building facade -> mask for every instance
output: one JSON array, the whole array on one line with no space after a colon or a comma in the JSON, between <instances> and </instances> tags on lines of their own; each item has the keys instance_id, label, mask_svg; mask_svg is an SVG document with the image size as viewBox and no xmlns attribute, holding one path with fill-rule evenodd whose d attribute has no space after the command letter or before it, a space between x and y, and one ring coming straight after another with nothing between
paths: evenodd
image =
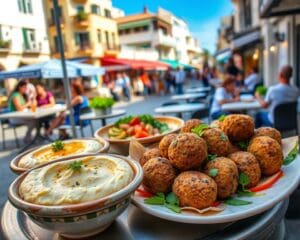
<instances>
[{"instance_id":1,"label":"building facade","mask_svg":"<svg viewBox=\"0 0 300 240\"><path fill-rule=\"evenodd\" d=\"M48 60L50 55L44 11L43 1L25 0L14 0L10 1L0 0L3 7L0 8L0 71L5 70L14 70L20 66Z\"/></svg>"},{"instance_id":2,"label":"building facade","mask_svg":"<svg viewBox=\"0 0 300 240\"><path fill-rule=\"evenodd\" d=\"M59 11L60 21L64 43L64 47L65 57L69 59L75 59L82 58L86 60L84 61L97 66L100 66L100 57L107 56L116 56L119 52L119 40L116 21L113 19L112 15L114 10L111 0L103 0L99 1L95 0L59 0L60 12ZM46 6L46 16L48 24L49 40L52 57L59 58L59 48L54 19L54 13L52 1L48 0L45 0Z\"/></svg>"}]
</instances>

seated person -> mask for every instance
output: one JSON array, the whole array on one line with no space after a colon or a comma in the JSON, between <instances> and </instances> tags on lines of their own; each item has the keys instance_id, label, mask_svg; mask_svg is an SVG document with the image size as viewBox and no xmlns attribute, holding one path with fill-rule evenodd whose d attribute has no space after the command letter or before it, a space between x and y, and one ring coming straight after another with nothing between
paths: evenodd
<instances>
[{"instance_id":1,"label":"seated person","mask_svg":"<svg viewBox=\"0 0 300 240\"><path fill-rule=\"evenodd\" d=\"M235 78L232 76L227 76L223 82L221 86L222 87L217 88L214 96L212 105L211 110L211 116L213 120L217 119L221 116L223 115L227 115L230 113L226 112L222 111L222 110L221 106L226 103L236 102L240 100L239 93L236 87L235 86Z\"/></svg>"},{"instance_id":2,"label":"seated person","mask_svg":"<svg viewBox=\"0 0 300 240\"><path fill-rule=\"evenodd\" d=\"M276 106L281 103L288 102L296 101L300 95L300 90L295 86L290 85L290 79L292 76L292 71L293 71L291 66L286 65L281 68L279 75L279 83L275 85L270 87L267 92L265 99L257 93L255 95L260 104L263 108L267 108L269 110L266 112L259 112L256 116L256 127L267 126L272 126L274 122L273 114Z\"/></svg>"},{"instance_id":3,"label":"seated person","mask_svg":"<svg viewBox=\"0 0 300 240\"><path fill-rule=\"evenodd\" d=\"M245 80L244 83L246 90L248 90L254 93L256 84L258 84L260 82L260 78L258 72L258 68L256 67L252 67L251 73L249 75Z\"/></svg>"},{"instance_id":4,"label":"seated person","mask_svg":"<svg viewBox=\"0 0 300 240\"><path fill-rule=\"evenodd\" d=\"M27 86L27 82L24 80L20 80L17 84L15 88L12 92L8 99L8 108L10 112L18 111L22 111L26 109L31 107L31 106L36 103L28 101L27 102L26 92ZM31 133L34 128L36 125L36 121L32 119L25 119L17 118L13 119L14 118L10 119L10 123L14 125L23 125L23 124L27 126L27 129L26 134L24 140L25 143L29 143L31 140Z\"/></svg>"},{"instance_id":5,"label":"seated person","mask_svg":"<svg viewBox=\"0 0 300 240\"><path fill-rule=\"evenodd\" d=\"M38 107L47 108L47 107L51 107L55 105L55 100L53 94L49 91L47 91L42 83L38 83L36 86L36 92L37 94L36 99L36 103ZM47 132L47 130L50 126L50 120L54 117L52 116L48 117L46 117L41 120L42 124L44 124L45 129Z\"/></svg>"},{"instance_id":6,"label":"seated person","mask_svg":"<svg viewBox=\"0 0 300 240\"><path fill-rule=\"evenodd\" d=\"M85 107L88 107L88 99L87 97L83 95L84 91L82 85L76 82L71 84L71 91L72 97L71 104L73 107L74 120L76 125L80 125L81 122L82 126L87 125L89 121L85 120L86 121L80 121L80 110ZM59 125L64 124L70 125L70 120L69 116L66 115L66 113L61 113L58 117L53 120L48 130L47 131L48 134L51 134L53 129L59 126ZM59 137L61 140L68 139L69 137L65 129L61 129L63 130L60 130Z\"/></svg>"}]
</instances>

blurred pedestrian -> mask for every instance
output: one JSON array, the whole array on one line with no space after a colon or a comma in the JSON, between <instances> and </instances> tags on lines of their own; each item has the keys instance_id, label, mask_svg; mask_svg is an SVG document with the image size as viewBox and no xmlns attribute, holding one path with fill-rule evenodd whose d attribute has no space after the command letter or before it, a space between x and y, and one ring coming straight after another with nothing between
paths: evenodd
<instances>
[{"instance_id":1,"label":"blurred pedestrian","mask_svg":"<svg viewBox=\"0 0 300 240\"><path fill-rule=\"evenodd\" d=\"M282 103L287 102L297 101L297 100L300 95L300 90L295 86L290 85L290 79L292 76L293 70L291 66L287 65L282 67L279 73L279 83L275 85L270 87L267 92L265 99L257 92L255 95L260 104L263 108L267 108L268 110L267 112L265 111L257 113L256 118L256 127L267 126L272 126L274 122L274 110L276 106Z\"/></svg>"},{"instance_id":2,"label":"blurred pedestrian","mask_svg":"<svg viewBox=\"0 0 300 240\"><path fill-rule=\"evenodd\" d=\"M174 79L174 74L172 74L172 72L169 68L165 73L164 80L165 78L165 86L166 94L170 94L172 85L173 85Z\"/></svg>"},{"instance_id":3,"label":"blurred pedestrian","mask_svg":"<svg viewBox=\"0 0 300 240\"><path fill-rule=\"evenodd\" d=\"M126 73L124 71L122 75L123 83L123 93L124 95L127 99L129 102L131 99L131 84L130 79Z\"/></svg>"},{"instance_id":4,"label":"blurred pedestrian","mask_svg":"<svg viewBox=\"0 0 300 240\"><path fill-rule=\"evenodd\" d=\"M259 69L255 66L253 66L251 70L251 72L247 78L245 79L244 83L246 90L248 90L254 93L255 89L255 87L259 82L260 84L260 78L258 70Z\"/></svg>"},{"instance_id":5,"label":"blurred pedestrian","mask_svg":"<svg viewBox=\"0 0 300 240\"><path fill-rule=\"evenodd\" d=\"M148 74L145 70L142 70L140 75L140 79L141 79L144 85L144 95L149 95L149 94L151 90L151 86L152 88L151 84Z\"/></svg>"},{"instance_id":6,"label":"blurred pedestrian","mask_svg":"<svg viewBox=\"0 0 300 240\"><path fill-rule=\"evenodd\" d=\"M183 94L183 86L185 79L185 73L183 69L184 68L178 67L176 72L175 75L176 92L176 94Z\"/></svg>"},{"instance_id":7,"label":"blurred pedestrian","mask_svg":"<svg viewBox=\"0 0 300 240\"><path fill-rule=\"evenodd\" d=\"M236 78L239 72L239 70L236 66L234 62L234 59L233 58L229 58L226 68L226 73L235 77Z\"/></svg>"}]
</instances>

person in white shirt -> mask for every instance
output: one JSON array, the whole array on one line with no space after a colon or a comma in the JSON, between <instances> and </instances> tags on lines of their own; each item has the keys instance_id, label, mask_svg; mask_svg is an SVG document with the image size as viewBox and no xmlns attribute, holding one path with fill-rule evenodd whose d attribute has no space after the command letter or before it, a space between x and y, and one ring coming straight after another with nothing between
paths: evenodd
<instances>
[{"instance_id":1,"label":"person in white shirt","mask_svg":"<svg viewBox=\"0 0 300 240\"><path fill-rule=\"evenodd\" d=\"M221 116L230 114L231 113L222 111L222 105L226 103L236 102L240 100L239 92L237 88L235 86L235 78L232 76L228 75L222 83L221 87L217 88L216 92L215 92L213 101L210 113L211 117L213 120L217 119Z\"/></svg>"},{"instance_id":2,"label":"person in white shirt","mask_svg":"<svg viewBox=\"0 0 300 240\"><path fill-rule=\"evenodd\" d=\"M255 91L255 87L260 81L260 77L258 73L258 69L257 67L253 67L251 72L249 76L245 79L244 84L247 90L249 90L249 91L253 92Z\"/></svg>"},{"instance_id":3,"label":"person in white shirt","mask_svg":"<svg viewBox=\"0 0 300 240\"><path fill-rule=\"evenodd\" d=\"M293 70L291 66L287 65L282 67L279 73L279 83L275 85L270 87L267 92L265 99L257 93L255 95L257 99L263 108L267 108L268 109L267 113L266 111L257 113L256 118L256 127L267 126L273 126L274 120L274 110L276 106L282 103L289 102L297 101L297 100L300 95L300 90L295 86L290 85L290 79L292 75Z\"/></svg>"},{"instance_id":4,"label":"person in white shirt","mask_svg":"<svg viewBox=\"0 0 300 240\"><path fill-rule=\"evenodd\" d=\"M176 90L176 94L183 94L183 85L185 78L185 73L183 69L182 68L178 68L175 74L175 78Z\"/></svg>"}]
</instances>

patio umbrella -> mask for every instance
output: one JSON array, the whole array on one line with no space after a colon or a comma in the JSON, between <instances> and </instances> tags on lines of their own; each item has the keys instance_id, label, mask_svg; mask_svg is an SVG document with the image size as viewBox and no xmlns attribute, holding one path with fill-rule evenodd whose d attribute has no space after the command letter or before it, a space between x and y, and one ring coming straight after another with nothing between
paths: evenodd
<instances>
[{"instance_id":1,"label":"patio umbrella","mask_svg":"<svg viewBox=\"0 0 300 240\"><path fill-rule=\"evenodd\" d=\"M31 65L24 66L12 71L0 72L0 79L15 78L48 78L55 79L64 77L62 69L61 60L57 59L53 59L48 61ZM66 66L67 74L68 78L71 78L79 76L88 76L103 75L105 72L104 68L97 67L87 64L77 63L70 61L66 61Z\"/></svg>"},{"instance_id":2,"label":"patio umbrella","mask_svg":"<svg viewBox=\"0 0 300 240\"><path fill-rule=\"evenodd\" d=\"M170 65L170 66L172 69L176 69L178 67L182 67L186 70L190 70L194 68L194 67L187 64L182 63L176 60L165 59L161 59L160 61Z\"/></svg>"}]
</instances>

